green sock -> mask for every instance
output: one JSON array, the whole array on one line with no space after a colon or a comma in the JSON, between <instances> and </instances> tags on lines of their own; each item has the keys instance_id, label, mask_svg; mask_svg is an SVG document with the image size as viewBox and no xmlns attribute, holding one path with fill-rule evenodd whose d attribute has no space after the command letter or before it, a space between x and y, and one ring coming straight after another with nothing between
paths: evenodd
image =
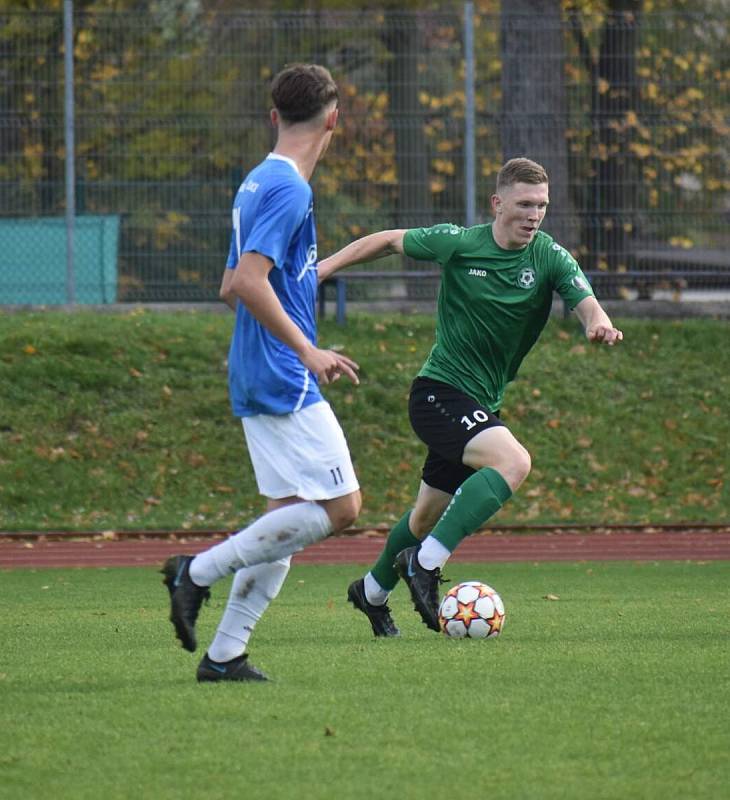
<instances>
[{"instance_id":1,"label":"green sock","mask_svg":"<svg viewBox=\"0 0 730 800\"><path fill-rule=\"evenodd\" d=\"M389 592L393 590L399 580L399 576L394 567L395 558L400 551L408 547L420 544L420 540L415 537L411 532L408 525L408 520L411 513L409 509L389 532L386 543L376 563L370 571L379 585L385 590Z\"/></svg>"},{"instance_id":2,"label":"green sock","mask_svg":"<svg viewBox=\"0 0 730 800\"><path fill-rule=\"evenodd\" d=\"M471 476L460 486L449 505L430 534L452 553L459 543L467 536L475 531L499 510L512 494L511 489L499 472L486 466Z\"/></svg>"}]
</instances>

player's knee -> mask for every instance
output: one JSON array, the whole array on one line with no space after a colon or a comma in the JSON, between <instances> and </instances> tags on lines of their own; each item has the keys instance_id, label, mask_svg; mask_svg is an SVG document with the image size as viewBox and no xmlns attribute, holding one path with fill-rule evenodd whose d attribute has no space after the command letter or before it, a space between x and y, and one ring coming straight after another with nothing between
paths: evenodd
<instances>
[{"instance_id":1,"label":"player's knee","mask_svg":"<svg viewBox=\"0 0 730 800\"><path fill-rule=\"evenodd\" d=\"M531 458L529 452L520 445L515 450L512 456L509 473L509 478L506 479L513 491L514 491L522 484L529 474L531 469Z\"/></svg>"},{"instance_id":2,"label":"player's knee","mask_svg":"<svg viewBox=\"0 0 730 800\"><path fill-rule=\"evenodd\" d=\"M353 525L359 515L361 507L361 495L359 491L333 501L328 502L326 510L330 518L334 534L340 532Z\"/></svg>"},{"instance_id":3,"label":"player's knee","mask_svg":"<svg viewBox=\"0 0 730 800\"><path fill-rule=\"evenodd\" d=\"M527 477L531 469L531 458L529 453L522 445L515 441L509 449L500 453L500 457L492 462L483 466L489 466L497 470L501 475L512 491L516 491Z\"/></svg>"}]
</instances>

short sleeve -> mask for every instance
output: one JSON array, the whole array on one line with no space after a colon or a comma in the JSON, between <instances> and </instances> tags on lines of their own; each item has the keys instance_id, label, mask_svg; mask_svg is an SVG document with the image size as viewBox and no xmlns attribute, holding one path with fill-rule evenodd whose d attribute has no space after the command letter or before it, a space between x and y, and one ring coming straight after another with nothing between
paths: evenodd
<instances>
[{"instance_id":1,"label":"short sleeve","mask_svg":"<svg viewBox=\"0 0 730 800\"><path fill-rule=\"evenodd\" d=\"M551 272L553 276L553 287L571 310L580 302L587 297L595 295L587 278L576 261L569 252L557 243L553 243L550 248L551 266Z\"/></svg>"},{"instance_id":2,"label":"short sleeve","mask_svg":"<svg viewBox=\"0 0 730 800\"><path fill-rule=\"evenodd\" d=\"M310 208L311 190L305 182L297 183L292 181L275 187L268 191L258 207L255 220L241 248L241 252L256 252L269 258L277 268L282 268L285 262L289 246L297 230L303 222Z\"/></svg>"},{"instance_id":3,"label":"short sleeve","mask_svg":"<svg viewBox=\"0 0 730 800\"><path fill-rule=\"evenodd\" d=\"M427 228L417 228L406 231L403 244L405 254L417 260L434 261L442 265L446 264L452 256L458 245L465 229L451 224L440 224Z\"/></svg>"}]
</instances>

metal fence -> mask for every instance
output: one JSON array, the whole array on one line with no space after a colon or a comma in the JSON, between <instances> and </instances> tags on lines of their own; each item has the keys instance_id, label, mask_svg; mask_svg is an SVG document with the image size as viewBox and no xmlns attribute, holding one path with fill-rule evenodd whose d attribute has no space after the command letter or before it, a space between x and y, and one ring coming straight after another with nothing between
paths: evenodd
<instances>
[{"instance_id":1,"label":"metal fence","mask_svg":"<svg viewBox=\"0 0 730 800\"><path fill-rule=\"evenodd\" d=\"M197 4L160 3L128 13L78 10L64 21L63 11L0 12L0 304L135 301L197 301L215 299L228 247L230 202L241 177L264 156L273 139L268 123L268 79L286 63L304 59L329 66L341 89L341 125L314 179L321 256L373 230L449 221L464 225L487 220L497 169L508 156L526 155L545 164L551 176L551 208L543 228L572 250L604 295L634 297L726 291L730 286L730 177L728 169L728 18L725 3L697 3L691 12L582 13L554 10L537 19L527 0L500 5L486 0L447 11L334 11L205 13ZM400 279L363 281L347 289L356 297L432 298L434 281ZM416 266L393 259L376 267L400 273ZM64 35L72 34L73 48L64 48Z\"/></svg>"}]
</instances>

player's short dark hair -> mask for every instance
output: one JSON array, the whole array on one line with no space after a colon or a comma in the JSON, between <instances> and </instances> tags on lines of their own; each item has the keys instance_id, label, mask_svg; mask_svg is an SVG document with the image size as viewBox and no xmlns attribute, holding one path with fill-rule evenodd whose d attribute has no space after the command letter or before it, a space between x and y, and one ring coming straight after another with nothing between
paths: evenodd
<instances>
[{"instance_id":1,"label":"player's short dark hair","mask_svg":"<svg viewBox=\"0 0 730 800\"><path fill-rule=\"evenodd\" d=\"M271 95L273 103L283 121L290 124L311 120L333 101L338 100L338 89L330 73L325 67L314 64L295 63L287 66L273 78L271 89Z\"/></svg>"},{"instance_id":2,"label":"player's short dark hair","mask_svg":"<svg viewBox=\"0 0 730 800\"><path fill-rule=\"evenodd\" d=\"M502 188L510 186L516 183L537 184L548 183L548 176L544 167L537 163L527 158L513 158L506 162L502 167L498 173L496 186L498 192Z\"/></svg>"}]
</instances>

